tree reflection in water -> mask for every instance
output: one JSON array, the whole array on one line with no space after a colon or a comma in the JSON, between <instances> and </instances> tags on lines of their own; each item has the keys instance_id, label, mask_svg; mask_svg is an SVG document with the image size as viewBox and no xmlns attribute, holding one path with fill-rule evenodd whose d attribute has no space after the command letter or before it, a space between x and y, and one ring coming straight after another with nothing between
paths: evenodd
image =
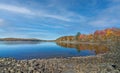
<instances>
[{"instance_id":1,"label":"tree reflection in water","mask_svg":"<svg viewBox=\"0 0 120 73\"><path fill-rule=\"evenodd\" d=\"M107 45L93 44L81 44L67 43L59 43L57 42L56 44L62 47L69 48L74 48L79 52L82 50L88 50L95 51L96 56L97 54L101 54L105 53L109 51L109 49Z\"/></svg>"}]
</instances>

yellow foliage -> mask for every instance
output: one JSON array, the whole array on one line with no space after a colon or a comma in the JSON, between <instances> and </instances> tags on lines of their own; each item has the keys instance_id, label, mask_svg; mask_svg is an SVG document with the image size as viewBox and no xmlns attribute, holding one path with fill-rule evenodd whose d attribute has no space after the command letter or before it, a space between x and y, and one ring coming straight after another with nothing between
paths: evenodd
<instances>
[{"instance_id":1,"label":"yellow foliage","mask_svg":"<svg viewBox=\"0 0 120 73\"><path fill-rule=\"evenodd\" d=\"M108 37L112 35L113 33L113 31L109 30L107 30L106 35Z\"/></svg>"}]
</instances>

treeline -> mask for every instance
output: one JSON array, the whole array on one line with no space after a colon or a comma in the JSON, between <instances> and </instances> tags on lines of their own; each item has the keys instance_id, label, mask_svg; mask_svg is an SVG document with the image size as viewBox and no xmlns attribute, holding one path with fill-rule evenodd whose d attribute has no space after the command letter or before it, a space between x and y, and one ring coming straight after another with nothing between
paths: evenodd
<instances>
[{"instance_id":1,"label":"treeline","mask_svg":"<svg viewBox=\"0 0 120 73\"><path fill-rule=\"evenodd\" d=\"M120 41L120 29L118 28L108 28L103 30L99 30L95 31L93 34L87 34L89 35L82 34L79 32L74 36L65 36L61 37L56 40L57 42L64 41L72 41L85 42L101 42L99 41L104 42L109 41L107 42L112 41Z\"/></svg>"}]
</instances>

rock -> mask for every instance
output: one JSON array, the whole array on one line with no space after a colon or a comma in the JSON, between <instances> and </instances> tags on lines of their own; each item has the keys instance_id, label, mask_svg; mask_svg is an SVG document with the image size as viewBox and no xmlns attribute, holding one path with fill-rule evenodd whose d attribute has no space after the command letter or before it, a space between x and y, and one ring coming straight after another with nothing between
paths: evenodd
<instances>
[{"instance_id":1,"label":"rock","mask_svg":"<svg viewBox=\"0 0 120 73\"><path fill-rule=\"evenodd\" d=\"M110 73L120 73L120 71L118 70L114 70Z\"/></svg>"},{"instance_id":2,"label":"rock","mask_svg":"<svg viewBox=\"0 0 120 73\"><path fill-rule=\"evenodd\" d=\"M112 65L112 67L116 69L118 67L116 65Z\"/></svg>"},{"instance_id":3,"label":"rock","mask_svg":"<svg viewBox=\"0 0 120 73\"><path fill-rule=\"evenodd\" d=\"M109 65L106 69L108 73L109 72L110 72L114 70L114 68L113 67Z\"/></svg>"},{"instance_id":4,"label":"rock","mask_svg":"<svg viewBox=\"0 0 120 73\"><path fill-rule=\"evenodd\" d=\"M63 73L76 73L76 71L69 69L62 72Z\"/></svg>"}]
</instances>

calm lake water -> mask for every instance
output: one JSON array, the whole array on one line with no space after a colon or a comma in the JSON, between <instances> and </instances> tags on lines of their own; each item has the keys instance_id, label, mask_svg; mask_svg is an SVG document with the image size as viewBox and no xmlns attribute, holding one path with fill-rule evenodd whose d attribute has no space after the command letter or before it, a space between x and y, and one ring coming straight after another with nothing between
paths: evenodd
<instances>
[{"instance_id":1,"label":"calm lake water","mask_svg":"<svg viewBox=\"0 0 120 73\"><path fill-rule=\"evenodd\" d=\"M7 58L5 57L11 57L17 59L28 59L47 58L62 57L66 57L81 56L87 56L99 54L106 53L109 49L105 46L101 45L103 46L99 45L92 45L78 44L74 45L76 44L59 43L51 42L19 42L21 41L17 42L13 42L9 41L10 42L0 42L0 57L5 58L3 57Z\"/></svg>"}]
</instances>

